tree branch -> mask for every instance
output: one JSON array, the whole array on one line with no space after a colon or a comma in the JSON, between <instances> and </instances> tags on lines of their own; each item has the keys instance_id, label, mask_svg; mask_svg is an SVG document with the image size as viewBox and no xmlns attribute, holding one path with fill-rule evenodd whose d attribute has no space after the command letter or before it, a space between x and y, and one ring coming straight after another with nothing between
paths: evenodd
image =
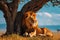
<instances>
[{"instance_id":1,"label":"tree branch","mask_svg":"<svg viewBox=\"0 0 60 40\"><path fill-rule=\"evenodd\" d=\"M16 17L18 5L20 1L21 0L14 0L10 3L6 3L9 9L11 16L12 21L14 21L15 17Z\"/></svg>"},{"instance_id":2,"label":"tree branch","mask_svg":"<svg viewBox=\"0 0 60 40\"><path fill-rule=\"evenodd\" d=\"M3 14L7 16L5 17L9 16L10 18L10 15L11 17L10 12L7 5L4 1L0 1L0 10L1 10L5 13Z\"/></svg>"},{"instance_id":3,"label":"tree branch","mask_svg":"<svg viewBox=\"0 0 60 40\"><path fill-rule=\"evenodd\" d=\"M23 13L27 12L28 11L32 11L36 12L43 7L43 5L47 3L49 0L32 0L30 1L26 4L24 5L21 11Z\"/></svg>"}]
</instances>

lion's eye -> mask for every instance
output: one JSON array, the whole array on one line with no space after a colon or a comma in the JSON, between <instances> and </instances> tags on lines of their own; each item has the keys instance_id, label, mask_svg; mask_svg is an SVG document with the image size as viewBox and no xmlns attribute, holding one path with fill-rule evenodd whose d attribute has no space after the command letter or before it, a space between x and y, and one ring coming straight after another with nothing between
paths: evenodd
<instances>
[{"instance_id":1,"label":"lion's eye","mask_svg":"<svg viewBox=\"0 0 60 40\"><path fill-rule=\"evenodd\" d=\"M28 16L28 14L23 15L25 16L26 19Z\"/></svg>"},{"instance_id":2,"label":"lion's eye","mask_svg":"<svg viewBox=\"0 0 60 40\"><path fill-rule=\"evenodd\" d=\"M25 18L29 17L27 16L26 14Z\"/></svg>"},{"instance_id":3,"label":"lion's eye","mask_svg":"<svg viewBox=\"0 0 60 40\"><path fill-rule=\"evenodd\" d=\"M34 14L33 16L35 16Z\"/></svg>"},{"instance_id":4,"label":"lion's eye","mask_svg":"<svg viewBox=\"0 0 60 40\"><path fill-rule=\"evenodd\" d=\"M32 15L32 13L29 14Z\"/></svg>"}]
</instances>

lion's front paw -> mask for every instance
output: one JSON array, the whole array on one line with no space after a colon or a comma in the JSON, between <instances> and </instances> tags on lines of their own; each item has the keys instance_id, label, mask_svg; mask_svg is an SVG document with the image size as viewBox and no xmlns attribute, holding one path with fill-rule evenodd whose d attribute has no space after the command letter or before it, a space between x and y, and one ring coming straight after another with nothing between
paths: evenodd
<instances>
[{"instance_id":1,"label":"lion's front paw","mask_svg":"<svg viewBox=\"0 0 60 40\"><path fill-rule=\"evenodd\" d=\"M33 32L29 33L29 37L37 36L36 35L36 30Z\"/></svg>"},{"instance_id":2,"label":"lion's front paw","mask_svg":"<svg viewBox=\"0 0 60 40\"><path fill-rule=\"evenodd\" d=\"M28 36L28 33L26 32L22 35L26 37Z\"/></svg>"}]
</instances>

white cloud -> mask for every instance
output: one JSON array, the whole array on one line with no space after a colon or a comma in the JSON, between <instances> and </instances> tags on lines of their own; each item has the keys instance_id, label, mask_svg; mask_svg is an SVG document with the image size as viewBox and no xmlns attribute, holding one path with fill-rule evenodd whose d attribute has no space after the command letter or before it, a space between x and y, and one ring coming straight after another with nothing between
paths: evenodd
<instances>
[{"instance_id":1,"label":"white cloud","mask_svg":"<svg viewBox=\"0 0 60 40\"><path fill-rule=\"evenodd\" d=\"M53 16L49 13L46 12L43 14L51 18Z\"/></svg>"},{"instance_id":2,"label":"white cloud","mask_svg":"<svg viewBox=\"0 0 60 40\"><path fill-rule=\"evenodd\" d=\"M58 15L59 17L60 15L60 14Z\"/></svg>"},{"instance_id":3,"label":"white cloud","mask_svg":"<svg viewBox=\"0 0 60 40\"><path fill-rule=\"evenodd\" d=\"M52 15L50 13L46 12L37 12L37 15L44 17L50 17L51 19Z\"/></svg>"},{"instance_id":4,"label":"white cloud","mask_svg":"<svg viewBox=\"0 0 60 40\"><path fill-rule=\"evenodd\" d=\"M60 25L60 14L56 13L52 13L46 12L38 12L37 14L37 18L39 25Z\"/></svg>"},{"instance_id":5,"label":"white cloud","mask_svg":"<svg viewBox=\"0 0 60 40\"><path fill-rule=\"evenodd\" d=\"M54 16L58 16L59 18L60 14L54 14Z\"/></svg>"}]
</instances>

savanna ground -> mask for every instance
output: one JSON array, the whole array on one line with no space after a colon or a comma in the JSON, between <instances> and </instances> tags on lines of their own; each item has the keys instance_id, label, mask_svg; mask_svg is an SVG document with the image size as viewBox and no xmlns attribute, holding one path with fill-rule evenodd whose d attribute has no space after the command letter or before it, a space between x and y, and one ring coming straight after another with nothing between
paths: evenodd
<instances>
[{"instance_id":1,"label":"savanna ground","mask_svg":"<svg viewBox=\"0 0 60 40\"><path fill-rule=\"evenodd\" d=\"M49 37L44 37L40 36L32 37L25 37L18 35L14 34L6 36L0 37L0 40L60 40L60 32L54 32L54 37L53 38Z\"/></svg>"}]
</instances>

